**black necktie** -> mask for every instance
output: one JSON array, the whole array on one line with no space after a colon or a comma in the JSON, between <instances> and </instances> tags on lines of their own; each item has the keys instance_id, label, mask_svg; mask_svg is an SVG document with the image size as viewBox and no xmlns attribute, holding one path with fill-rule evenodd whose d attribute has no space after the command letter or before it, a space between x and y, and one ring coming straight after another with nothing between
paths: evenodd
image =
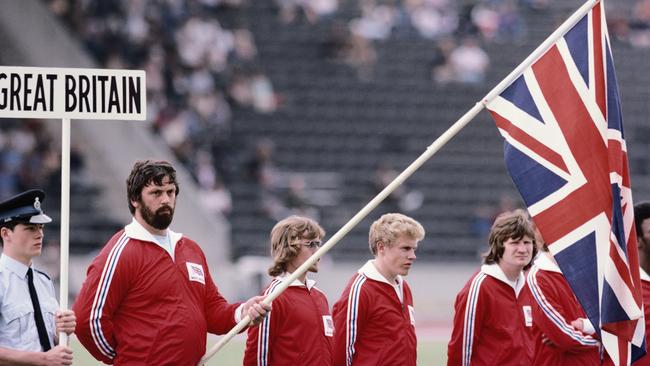
<instances>
[{"instance_id":1,"label":"black necktie","mask_svg":"<svg viewBox=\"0 0 650 366\"><path fill-rule=\"evenodd\" d=\"M34 317L39 337L39 341L44 351L50 350L51 348L45 324L43 318L36 290L33 281L33 273L32 268L29 268L27 272L28 280L28 284L30 296L34 310Z\"/></svg>"}]
</instances>

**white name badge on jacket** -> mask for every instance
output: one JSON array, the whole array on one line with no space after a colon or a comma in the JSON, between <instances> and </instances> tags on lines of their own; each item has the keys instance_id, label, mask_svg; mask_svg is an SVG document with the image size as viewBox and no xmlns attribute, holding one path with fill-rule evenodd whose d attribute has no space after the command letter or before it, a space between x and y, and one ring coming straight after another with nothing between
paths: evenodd
<instances>
[{"instance_id":1,"label":"white name badge on jacket","mask_svg":"<svg viewBox=\"0 0 650 366\"><path fill-rule=\"evenodd\" d=\"M415 326L415 322L414 307L410 305L408 305L409 314L410 316L410 320L412 325Z\"/></svg>"},{"instance_id":2,"label":"white name badge on jacket","mask_svg":"<svg viewBox=\"0 0 650 366\"><path fill-rule=\"evenodd\" d=\"M189 276L189 280L199 282L205 285L205 277L202 265L194 263L188 262L186 262L188 272Z\"/></svg>"},{"instance_id":3,"label":"white name badge on jacket","mask_svg":"<svg viewBox=\"0 0 650 366\"><path fill-rule=\"evenodd\" d=\"M323 315L322 318L323 319L325 336L332 337L334 332L334 325L333 320L331 315Z\"/></svg>"},{"instance_id":4,"label":"white name badge on jacket","mask_svg":"<svg viewBox=\"0 0 650 366\"><path fill-rule=\"evenodd\" d=\"M525 322L525 326L528 327L532 327L533 324L532 307L527 305L522 307L524 315Z\"/></svg>"}]
</instances>

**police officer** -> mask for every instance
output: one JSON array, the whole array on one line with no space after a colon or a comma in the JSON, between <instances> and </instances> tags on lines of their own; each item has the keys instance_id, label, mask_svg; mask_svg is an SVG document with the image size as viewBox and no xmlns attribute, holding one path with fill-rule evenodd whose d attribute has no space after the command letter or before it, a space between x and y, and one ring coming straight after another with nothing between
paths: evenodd
<instances>
[{"instance_id":1,"label":"police officer","mask_svg":"<svg viewBox=\"0 0 650 366\"><path fill-rule=\"evenodd\" d=\"M43 225L52 221L40 208L46 194L40 190L28 190L0 204L0 240L2 247L2 254L0 258L0 365L72 365L72 350L64 345L55 346L58 332L72 333L76 325L75 314L70 310L59 311L52 280L44 273L33 267L32 259L41 254L43 242Z\"/></svg>"}]
</instances>

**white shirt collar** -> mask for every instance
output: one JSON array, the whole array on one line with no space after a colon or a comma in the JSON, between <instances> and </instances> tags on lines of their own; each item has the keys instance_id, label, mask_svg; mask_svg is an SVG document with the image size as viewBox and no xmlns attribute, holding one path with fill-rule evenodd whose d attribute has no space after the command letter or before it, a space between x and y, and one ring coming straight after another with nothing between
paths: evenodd
<instances>
[{"instance_id":1,"label":"white shirt collar","mask_svg":"<svg viewBox=\"0 0 650 366\"><path fill-rule=\"evenodd\" d=\"M558 273L562 274L562 272L558 265L554 262L546 255L543 253L535 259L534 263L539 269Z\"/></svg>"},{"instance_id":2,"label":"white shirt collar","mask_svg":"<svg viewBox=\"0 0 650 366\"><path fill-rule=\"evenodd\" d=\"M317 281L307 278L306 279L306 284L301 282L300 280L296 279L288 286L294 286L307 287L308 290L311 290L314 286L316 282ZM278 280L283 281L288 278L289 275L290 274L286 273L282 275L274 278Z\"/></svg>"},{"instance_id":3,"label":"white shirt collar","mask_svg":"<svg viewBox=\"0 0 650 366\"><path fill-rule=\"evenodd\" d=\"M386 283L390 285L394 288L400 302L403 302L403 277L397 274L396 279L397 283L393 282L394 283L389 282L377 269L374 260L370 260L359 269L358 272L373 280Z\"/></svg>"},{"instance_id":4,"label":"white shirt collar","mask_svg":"<svg viewBox=\"0 0 650 366\"><path fill-rule=\"evenodd\" d=\"M640 279L644 281L650 282L650 276L644 269L640 267Z\"/></svg>"},{"instance_id":5,"label":"white shirt collar","mask_svg":"<svg viewBox=\"0 0 650 366\"><path fill-rule=\"evenodd\" d=\"M15 274L21 278L26 278L27 272L29 267L3 253L0 256L0 265L15 273Z\"/></svg>"},{"instance_id":6,"label":"white shirt collar","mask_svg":"<svg viewBox=\"0 0 650 366\"><path fill-rule=\"evenodd\" d=\"M392 286L397 286L397 285L401 286L403 282L402 276L398 275L396 276L397 283L392 283L387 280L377 269L375 265L374 260L370 260L358 270L358 273L364 274L367 277L376 281L388 283Z\"/></svg>"},{"instance_id":7,"label":"white shirt collar","mask_svg":"<svg viewBox=\"0 0 650 366\"><path fill-rule=\"evenodd\" d=\"M496 263L493 264L485 264L481 266L481 271L486 274L511 286L515 292L516 295L518 296L521 290L525 284L525 277L522 270L520 273L516 281L511 281L507 278L501 267Z\"/></svg>"},{"instance_id":8,"label":"white shirt collar","mask_svg":"<svg viewBox=\"0 0 650 366\"><path fill-rule=\"evenodd\" d=\"M128 237L135 239L154 243L159 245L151 233L144 228L134 217L131 223L125 227L125 232ZM177 233L168 228L167 231L168 231L172 248L175 247L176 243L181 239L183 233Z\"/></svg>"}]
</instances>

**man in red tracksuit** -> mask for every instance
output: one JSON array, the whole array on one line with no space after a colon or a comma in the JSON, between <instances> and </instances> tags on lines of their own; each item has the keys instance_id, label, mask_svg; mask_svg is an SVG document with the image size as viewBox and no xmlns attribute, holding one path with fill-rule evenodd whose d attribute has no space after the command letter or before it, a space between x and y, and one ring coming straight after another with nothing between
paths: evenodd
<instances>
[{"instance_id":1,"label":"man in red tracksuit","mask_svg":"<svg viewBox=\"0 0 650 366\"><path fill-rule=\"evenodd\" d=\"M646 331L646 346L650 340L650 252L650 202L647 201L636 204L634 208L638 247L640 268L640 272L645 319ZM650 366L650 356L648 353L632 365L636 366Z\"/></svg>"},{"instance_id":2,"label":"man in red tracksuit","mask_svg":"<svg viewBox=\"0 0 650 366\"><path fill-rule=\"evenodd\" d=\"M260 325L249 328L244 359L244 366L332 366L332 348L334 328L326 296L314 285L315 281L308 279L306 272L291 284L284 292L273 301L273 312L268 315ZM268 273L275 277L265 291L265 295L269 294L284 280L307 260L320 246L325 232L317 222L305 217L291 216L275 224L271 232L271 252L274 262ZM318 261L308 271L318 272Z\"/></svg>"},{"instance_id":3,"label":"man in red tracksuit","mask_svg":"<svg viewBox=\"0 0 650 366\"><path fill-rule=\"evenodd\" d=\"M448 345L448 366L531 366L534 351L533 332L532 299L523 272L529 266L536 252L533 229L525 212L517 210L501 214L495 221L491 229L489 239L490 249L479 272L473 275L456 297L454 322L451 339Z\"/></svg>"},{"instance_id":4,"label":"man in red tracksuit","mask_svg":"<svg viewBox=\"0 0 650 366\"><path fill-rule=\"evenodd\" d=\"M129 207L134 217L132 222L113 236L88 268L87 276L73 307L77 315L76 335L93 356L102 362L119 365L196 365L205 352L206 332L221 334L229 331L244 314L259 322L270 308L261 303L262 297L254 297L242 305L230 304L221 296L210 275L204 254L195 242L179 233L169 230L179 189L174 168L167 162L146 160L136 162L127 181L127 192Z\"/></svg>"},{"instance_id":5,"label":"man in red tracksuit","mask_svg":"<svg viewBox=\"0 0 650 366\"><path fill-rule=\"evenodd\" d=\"M415 366L417 361L417 346L413 300L409 286L402 276L406 276L416 258L415 252L419 241L423 240L425 233L423 227L415 220L402 214L390 213L382 216L371 225L369 236L369 247L375 259L367 262L351 279L333 309L335 332L335 344L334 353L336 366L363 366L367 365L380 366Z\"/></svg>"},{"instance_id":6,"label":"man in red tracksuit","mask_svg":"<svg viewBox=\"0 0 650 366\"><path fill-rule=\"evenodd\" d=\"M595 330L578 301L556 262L548 251L548 247L544 244L538 246L542 251L535 261L527 277L527 283L535 300L533 304L533 317L536 330L536 349L533 365L546 366L580 365L587 366L597 365L601 364L600 349L600 342L594 338Z\"/></svg>"}]
</instances>

